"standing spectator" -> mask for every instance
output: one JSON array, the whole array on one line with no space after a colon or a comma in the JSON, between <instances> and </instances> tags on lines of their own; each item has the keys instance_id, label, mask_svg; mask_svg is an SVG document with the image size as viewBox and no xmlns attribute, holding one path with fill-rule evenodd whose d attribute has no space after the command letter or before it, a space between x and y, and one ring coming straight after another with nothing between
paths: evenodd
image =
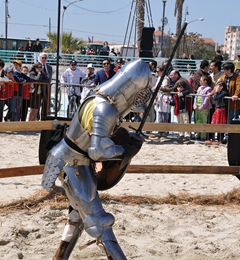
<instances>
[{"instance_id":1,"label":"standing spectator","mask_svg":"<svg viewBox=\"0 0 240 260\"><path fill-rule=\"evenodd\" d=\"M19 60L14 60L12 63L14 64L15 70L13 75L13 79L20 84L19 85L18 91L14 91L14 102L15 110L14 117L14 121L20 121L21 117L22 101L23 88L23 84L27 82L33 82L33 80L29 77L25 75L25 74L21 72L22 62Z\"/></svg>"},{"instance_id":2,"label":"standing spectator","mask_svg":"<svg viewBox=\"0 0 240 260\"><path fill-rule=\"evenodd\" d=\"M156 71L157 63L155 60L150 60L148 64L152 75L152 82L153 86L155 86L157 81L156 75ZM150 110L146 120L146 122L155 122L156 116L156 112L154 108L154 103ZM150 98L149 100L146 104L146 107L148 107L149 102L150 104ZM151 131L146 131L147 134L151 133L149 132ZM152 92L154 88L155 87L153 87Z\"/></svg>"},{"instance_id":3,"label":"standing spectator","mask_svg":"<svg viewBox=\"0 0 240 260\"><path fill-rule=\"evenodd\" d=\"M95 79L94 77L94 82L95 86L96 86L103 83L108 80L112 78L115 74L115 71L111 68L110 67L110 63L108 59L106 58L105 58L102 63L103 67L103 69L99 70L96 74Z\"/></svg>"},{"instance_id":4,"label":"standing spectator","mask_svg":"<svg viewBox=\"0 0 240 260\"><path fill-rule=\"evenodd\" d=\"M150 69L153 75L156 71L157 63L155 60L151 60L151 62L150 60L148 64Z\"/></svg>"},{"instance_id":5,"label":"standing spectator","mask_svg":"<svg viewBox=\"0 0 240 260\"><path fill-rule=\"evenodd\" d=\"M235 67L233 63L231 62L225 62L223 66L224 76L220 77L219 82L225 82L227 86L228 91L228 95L232 98L228 101L230 102L229 106L226 106L227 110L227 123L229 124L232 120L234 118L238 118L240 114L240 101L238 101L238 98L240 98L240 77L238 74L234 73ZM227 143L228 135L228 133L226 133L222 143Z\"/></svg>"},{"instance_id":6,"label":"standing spectator","mask_svg":"<svg viewBox=\"0 0 240 260\"><path fill-rule=\"evenodd\" d=\"M82 88L81 99L80 103L82 104L82 103L87 96L90 92L90 91L94 89L94 80L95 76L93 63L92 65L91 63L87 65L87 73L86 77L82 79L81 83L83 86Z\"/></svg>"},{"instance_id":7,"label":"standing spectator","mask_svg":"<svg viewBox=\"0 0 240 260\"><path fill-rule=\"evenodd\" d=\"M206 124L208 120L209 111L212 107L210 100L210 98L206 95L212 91L210 86L211 84L211 80L210 76L208 76L204 75L206 76L201 76L200 81L201 86L197 89L197 94L194 99L194 103L193 108L195 111L195 116L196 124ZM195 134L195 138L197 139L206 140L206 133L199 133L199 132Z\"/></svg>"},{"instance_id":8,"label":"standing spectator","mask_svg":"<svg viewBox=\"0 0 240 260\"><path fill-rule=\"evenodd\" d=\"M194 93L196 93L198 88L201 84L200 82L200 78L203 76L209 76L209 69L210 65L208 61L207 60L203 60L200 65L200 66L199 70L196 71L194 75L194 79L193 77L194 82L193 87L194 85L194 91L195 89Z\"/></svg>"},{"instance_id":9,"label":"standing spectator","mask_svg":"<svg viewBox=\"0 0 240 260\"><path fill-rule=\"evenodd\" d=\"M123 65L123 59L122 58L118 58L117 61L117 65L114 69L115 73L116 72L120 69L121 69L121 68Z\"/></svg>"},{"instance_id":10,"label":"standing spectator","mask_svg":"<svg viewBox=\"0 0 240 260\"><path fill-rule=\"evenodd\" d=\"M195 58L193 54L190 54L188 58L190 60L194 60Z\"/></svg>"},{"instance_id":11,"label":"standing spectator","mask_svg":"<svg viewBox=\"0 0 240 260\"><path fill-rule=\"evenodd\" d=\"M192 100L188 97L186 97L189 93L189 89L185 89L185 84L182 83L184 82L180 82L176 84L177 92L177 93L173 95L173 99L167 100L166 102L173 106L174 106L174 114L177 118L177 121L178 123L187 124L189 123L189 115L188 111L190 111L192 106L191 101ZM188 142L190 141L190 133L188 132L180 132L179 135L179 139L184 140Z\"/></svg>"},{"instance_id":12,"label":"standing spectator","mask_svg":"<svg viewBox=\"0 0 240 260\"><path fill-rule=\"evenodd\" d=\"M41 97L42 101L41 102L42 109L41 114L42 117L46 117L47 116L49 112L50 102L51 87L52 75L53 71L52 66L47 63L47 59L48 59L47 53L43 52L41 52L39 56L39 61L42 65L42 71L45 75L46 76L45 79L42 79L42 82L47 83L46 85L44 84L42 84L42 88Z\"/></svg>"},{"instance_id":13,"label":"standing spectator","mask_svg":"<svg viewBox=\"0 0 240 260\"><path fill-rule=\"evenodd\" d=\"M157 106L156 121L158 123L168 123L170 119L171 113L171 107L166 101L171 99L172 98L171 94L167 92L165 94L163 91L159 90L157 97L156 108ZM156 71L158 77L156 85L152 89L154 92L161 78L163 72L165 68L165 66L161 65L162 66L157 66ZM166 74L161 85L163 87L170 84L170 80L168 76ZM169 132L159 132L157 133L161 135L159 136L167 137L168 133Z\"/></svg>"},{"instance_id":14,"label":"standing spectator","mask_svg":"<svg viewBox=\"0 0 240 260\"><path fill-rule=\"evenodd\" d=\"M81 93L82 91L80 86L74 86L81 83L82 79L83 79L86 77L86 73L84 71L77 67L77 63L75 60L71 60L69 68L62 74L60 81L63 84L67 87L67 93L69 102L71 97L71 96L75 95L76 97L77 104L79 107L81 98Z\"/></svg>"},{"instance_id":15,"label":"standing spectator","mask_svg":"<svg viewBox=\"0 0 240 260\"><path fill-rule=\"evenodd\" d=\"M36 84L36 83L32 86L31 84L30 89L30 94L31 92L30 101L30 108L29 121L34 121L37 119L37 115L41 104L41 99L42 85L40 84ZM43 66L42 63L38 62L34 63L36 64L33 64L30 70L29 75L35 82L43 82L45 83L48 79L42 70Z\"/></svg>"},{"instance_id":16,"label":"standing spectator","mask_svg":"<svg viewBox=\"0 0 240 260\"><path fill-rule=\"evenodd\" d=\"M215 59L210 62L210 70L213 72L210 74L212 81L212 88L216 85L219 79L224 73L225 72L221 71L221 67L222 63L220 60Z\"/></svg>"},{"instance_id":17,"label":"standing spectator","mask_svg":"<svg viewBox=\"0 0 240 260\"><path fill-rule=\"evenodd\" d=\"M200 68L196 71L193 78L194 82L193 81L194 92L192 92L196 94L197 91L200 86L201 86L200 79L203 76L209 76L209 71L210 65L208 61L207 60L203 60L200 64ZM195 112L197 110L194 110L193 113L194 120L196 119Z\"/></svg>"},{"instance_id":18,"label":"standing spectator","mask_svg":"<svg viewBox=\"0 0 240 260\"><path fill-rule=\"evenodd\" d=\"M92 52L90 47L89 47L86 53L86 55L90 55Z\"/></svg>"},{"instance_id":19,"label":"standing spectator","mask_svg":"<svg viewBox=\"0 0 240 260\"><path fill-rule=\"evenodd\" d=\"M35 43L34 43L32 51L35 52L42 52L43 50L43 48L40 42L39 38L37 38Z\"/></svg>"},{"instance_id":20,"label":"standing spectator","mask_svg":"<svg viewBox=\"0 0 240 260\"><path fill-rule=\"evenodd\" d=\"M4 80L8 81L7 77L5 75L4 69L5 63L1 58L0 60L0 81L6 81Z\"/></svg>"},{"instance_id":21,"label":"standing spectator","mask_svg":"<svg viewBox=\"0 0 240 260\"><path fill-rule=\"evenodd\" d=\"M170 100L172 100L172 95L168 93L163 93L165 92L160 91L156 104L157 108L156 123L168 123L170 115L171 115L171 107L168 102ZM163 137L167 137L168 133L169 132L158 132L159 135Z\"/></svg>"},{"instance_id":22,"label":"standing spectator","mask_svg":"<svg viewBox=\"0 0 240 260\"><path fill-rule=\"evenodd\" d=\"M23 84L22 102L22 106L21 121L26 121L28 110L28 109L30 106L30 86L33 84ZM29 70L27 66L23 66L21 70L23 74L29 76Z\"/></svg>"},{"instance_id":23,"label":"standing spectator","mask_svg":"<svg viewBox=\"0 0 240 260\"><path fill-rule=\"evenodd\" d=\"M26 63L32 63L32 58L33 56L31 52L33 52L33 44L31 40L30 39L26 45L25 49L26 55Z\"/></svg>"},{"instance_id":24,"label":"standing spectator","mask_svg":"<svg viewBox=\"0 0 240 260\"><path fill-rule=\"evenodd\" d=\"M235 69L240 69L240 55L237 55L237 57L234 61Z\"/></svg>"},{"instance_id":25,"label":"standing spectator","mask_svg":"<svg viewBox=\"0 0 240 260\"><path fill-rule=\"evenodd\" d=\"M42 70L42 71L46 76L48 79L48 83L50 83L51 85L53 70L52 66L47 63L48 56L47 53L43 52L41 52L39 56L39 62L43 65Z\"/></svg>"},{"instance_id":26,"label":"standing spectator","mask_svg":"<svg viewBox=\"0 0 240 260\"><path fill-rule=\"evenodd\" d=\"M170 79L170 85L162 86L159 88L164 92L175 92L177 89L177 84L178 86L180 82L184 89L189 90L189 93L192 93L192 89L188 83L187 79L181 76L180 72L177 70L172 70L170 73L169 77ZM189 110L189 120L190 120L192 112L193 111ZM171 117L170 115L169 124L170 122Z\"/></svg>"},{"instance_id":27,"label":"standing spectator","mask_svg":"<svg viewBox=\"0 0 240 260\"><path fill-rule=\"evenodd\" d=\"M191 76L189 78L188 81L189 84L191 89L191 93L195 93L194 84L194 76L195 72L194 71L190 71L189 75ZM192 118L194 122L194 112L192 111L195 111L191 109L189 112L189 122L190 124L192 122ZM195 97L191 96L191 101L193 107L194 98Z\"/></svg>"},{"instance_id":28,"label":"standing spectator","mask_svg":"<svg viewBox=\"0 0 240 260\"><path fill-rule=\"evenodd\" d=\"M190 70L189 65L188 57L186 53L182 53L182 54L181 58L177 59L175 62L175 66L178 70L182 72L186 72L188 68L188 70Z\"/></svg>"},{"instance_id":29,"label":"standing spectator","mask_svg":"<svg viewBox=\"0 0 240 260\"><path fill-rule=\"evenodd\" d=\"M110 63L110 70L114 70L115 66L114 61L110 56L108 59L108 60Z\"/></svg>"},{"instance_id":30,"label":"standing spectator","mask_svg":"<svg viewBox=\"0 0 240 260\"><path fill-rule=\"evenodd\" d=\"M213 59L223 61L223 55L222 57L221 52L222 51L218 50L216 52L215 58Z\"/></svg>"},{"instance_id":31,"label":"standing spectator","mask_svg":"<svg viewBox=\"0 0 240 260\"><path fill-rule=\"evenodd\" d=\"M189 58L187 66L188 71L195 71L196 69L196 65L195 58L193 54L189 55Z\"/></svg>"},{"instance_id":32,"label":"standing spectator","mask_svg":"<svg viewBox=\"0 0 240 260\"><path fill-rule=\"evenodd\" d=\"M213 98L215 102L215 110L212 116L211 124L226 124L226 113L224 97L227 95L227 85L223 82L219 82L214 88L214 93ZM224 133L218 133L218 136L216 142L214 139L207 141L206 140L206 144L210 144L217 145L219 144L219 141L223 140Z\"/></svg>"},{"instance_id":33,"label":"standing spectator","mask_svg":"<svg viewBox=\"0 0 240 260\"><path fill-rule=\"evenodd\" d=\"M181 59L188 59L187 54L186 53L182 53L182 55Z\"/></svg>"},{"instance_id":34,"label":"standing spectator","mask_svg":"<svg viewBox=\"0 0 240 260\"><path fill-rule=\"evenodd\" d=\"M99 55L100 55L100 49L96 49L96 53L94 54Z\"/></svg>"},{"instance_id":35,"label":"standing spectator","mask_svg":"<svg viewBox=\"0 0 240 260\"><path fill-rule=\"evenodd\" d=\"M117 54L114 50L114 48L112 48L109 54L109 56L117 56Z\"/></svg>"},{"instance_id":36,"label":"standing spectator","mask_svg":"<svg viewBox=\"0 0 240 260\"><path fill-rule=\"evenodd\" d=\"M10 121L11 118L12 120L12 116L15 108L12 100L14 89L14 84L12 80L13 73L13 69L10 67L9 67L5 69L5 72L6 76L0 78L0 121L2 123L4 106L7 105L8 109L7 115L4 119L6 120L4 121ZM5 82L6 83L1 83L1 82Z\"/></svg>"},{"instance_id":37,"label":"standing spectator","mask_svg":"<svg viewBox=\"0 0 240 260\"><path fill-rule=\"evenodd\" d=\"M177 70L173 70L171 71L169 76L172 83L173 83L172 86L167 86L159 88L163 91L167 91L169 92L176 91L177 87L177 84L178 86L180 82L184 85L184 89L188 89L190 94L191 92L192 94L192 90L188 82L185 78L181 76L180 72Z\"/></svg>"},{"instance_id":38,"label":"standing spectator","mask_svg":"<svg viewBox=\"0 0 240 260\"><path fill-rule=\"evenodd\" d=\"M214 60L212 60L210 64L210 69L212 72L210 75L210 76L212 80L212 84L211 86L213 90L207 95L210 97L211 97L212 108L210 109L209 118L208 122L210 123L212 120L212 116L215 110L215 102L213 98L211 96L215 93L214 86L216 86L217 83L220 77L224 74L222 70L221 72L221 67L222 63L220 60L216 59ZM210 140L214 140L215 136L215 133L208 133L208 139Z\"/></svg>"},{"instance_id":39,"label":"standing spectator","mask_svg":"<svg viewBox=\"0 0 240 260\"><path fill-rule=\"evenodd\" d=\"M104 45L102 49L103 52L110 52L110 50L107 40L106 42L105 40Z\"/></svg>"},{"instance_id":40,"label":"standing spectator","mask_svg":"<svg viewBox=\"0 0 240 260\"><path fill-rule=\"evenodd\" d=\"M24 57L25 55L25 54L23 50L23 47L18 47L18 50L16 54L16 59L21 61L22 63L25 59Z\"/></svg>"},{"instance_id":41,"label":"standing spectator","mask_svg":"<svg viewBox=\"0 0 240 260\"><path fill-rule=\"evenodd\" d=\"M194 80L193 80L195 72L194 71L190 71L189 76L188 82L191 88L193 93L194 93L194 88L193 83L194 85Z\"/></svg>"},{"instance_id":42,"label":"standing spectator","mask_svg":"<svg viewBox=\"0 0 240 260\"><path fill-rule=\"evenodd\" d=\"M173 70L173 66L172 63L169 64L168 72L167 72L167 75L169 76L172 70ZM166 66L168 62L168 59L166 59L165 61L163 61L162 65ZM170 85L171 85L171 82L170 82ZM171 81L171 80L170 80Z\"/></svg>"}]
</instances>

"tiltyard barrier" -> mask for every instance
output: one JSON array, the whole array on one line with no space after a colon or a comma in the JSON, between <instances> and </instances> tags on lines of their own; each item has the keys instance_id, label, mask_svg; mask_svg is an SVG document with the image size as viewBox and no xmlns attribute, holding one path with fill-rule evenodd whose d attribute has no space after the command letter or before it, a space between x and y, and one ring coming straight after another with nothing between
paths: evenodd
<instances>
[{"instance_id":1,"label":"tiltyard barrier","mask_svg":"<svg viewBox=\"0 0 240 260\"><path fill-rule=\"evenodd\" d=\"M144 174L149 173L158 174L156 173L173 174L225 174L240 175L240 169L239 164L234 164L237 166L209 166L165 165L130 165L127 172L130 173L140 173ZM153 123L146 123L143 128L143 131L180 131L187 132L217 132L222 133L226 132L231 133L240 134L240 125L234 124L219 125L199 124L173 124L163 123L159 124ZM13 132L24 131L30 131L51 130L55 129L58 124L69 123L69 121L64 121L52 120L50 121L44 121L22 122L7 122L0 124L0 132L4 132L9 131ZM37 166L32 166L9 168L4 168L0 169L0 178L13 177L31 175L35 175L42 174L44 165L35 165ZM125 122L121 125L126 128L129 128L130 125L136 129L137 129L140 123ZM238 147L240 144L236 144Z\"/></svg>"}]
</instances>

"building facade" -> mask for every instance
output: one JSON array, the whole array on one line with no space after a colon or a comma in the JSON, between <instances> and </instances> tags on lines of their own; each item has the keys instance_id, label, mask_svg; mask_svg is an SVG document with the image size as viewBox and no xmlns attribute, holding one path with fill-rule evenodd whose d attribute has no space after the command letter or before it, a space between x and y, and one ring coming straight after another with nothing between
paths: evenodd
<instances>
[{"instance_id":1,"label":"building facade","mask_svg":"<svg viewBox=\"0 0 240 260\"><path fill-rule=\"evenodd\" d=\"M240 54L240 26L226 26L224 44L224 49L223 51L229 54L229 58L230 60L234 60L238 54L239 56Z\"/></svg>"}]
</instances>

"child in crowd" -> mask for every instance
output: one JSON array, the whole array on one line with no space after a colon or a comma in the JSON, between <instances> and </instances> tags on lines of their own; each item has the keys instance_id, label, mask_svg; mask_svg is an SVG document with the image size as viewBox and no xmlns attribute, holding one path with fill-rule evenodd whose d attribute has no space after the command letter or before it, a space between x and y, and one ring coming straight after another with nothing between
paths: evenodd
<instances>
[{"instance_id":1,"label":"child in crowd","mask_svg":"<svg viewBox=\"0 0 240 260\"><path fill-rule=\"evenodd\" d=\"M192 93L195 93L194 84L194 76L195 72L194 71L190 71L189 76L188 82L192 90ZM194 114L194 110L191 109L189 112L189 116L190 122L188 123L191 123L192 119L194 122L194 116L195 118ZM194 96L191 96L191 100L192 106L194 101Z\"/></svg>"},{"instance_id":2,"label":"child in crowd","mask_svg":"<svg viewBox=\"0 0 240 260\"><path fill-rule=\"evenodd\" d=\"M26 121L28 110L28 109L30 106L30 86L31 84L27 83L29 84L23 84L22 102L22 106L21 121ZM21 72L27 76L29 76L29 68L27 66L23 66L21 69Z\"/></svg>"},{"instance_id":3,"label":"child in crowd","mask_svg":"<svg viewBox=\"0 0 240 260\"><path fill-rule=\"evenodd\" d=\"M194 71L190 71L189 76L188 82L192 90L192 94L193 93L195 92L194 87L194 80L193 80L195 72Z\"/></svg>"},{"instance_id":4,"label":"child in crowd","mask_svg":"<svg viewBox=\"0 0 240 260\"><path fill-rule=\"evenodd\" d=\"M191 109L191 98L186 96L189 94L189 90L184 88L184 84L180 82L176 85L177 91L177 93L173 95L173 99L171 100L169 100L169 104L173 106L174 106L174 114L177 118L177 122L183 124L188 124L189 122L189 115L188 111L192 110ZM179 132L179 139L189 142L190 140L190 133L188 132Z\"/></svg>"},{"instance_id":5,"label":"child in crowd","mask_svg":"<svg viewBox=\"0 0 240 260\"><path fill-rule=\"evenodd\" d=\"M157 111L156 122L159 123L168 123L171 111L171 107L169 103L170 100L172 100L172 95L168 93L165 93L161 91L158 94L158 98L156 103L157 107ZM165 137L167 136L167 132L159 132L159 135Z\"/></svg>"},{"instance_id":6,"label":"child in crowd","mask_svg":"<svg viewBox=\"0 0 240 260\"><path fill-rule=\"evenodd\" d=\"M215 110L212 116L212 119L211 124L226 124L227 120L226 119L226 113L224 97L227 96L228 90L227 91L227 86L225 82L219 82L214 88L214 93L213 98L215 102ZM221 140L223 139L224 135L224 133L218 133L217 139L216 141L212 140L208 141L210 143L206 143L209 144L218 145Z\"/></svg>"},{"instance_id":7,"label":"child in crowd","mask_svg":"<svg viewBox=\"0 0 240 260\"><path fill-rule=\"evenodd\" d=\"M4 83L0 84L0 120L2 123L4 106L7 105L8 109L8 111L5 117L4 118L5 121L9 121L13 119L12 118L14 110L13 96L14 88L18 89L18 84L13 82L12 79L13 74L13 70L11 67L7 67L5 70L5 74L3 78Z\"/></svg>"},{"instance_id":8,"label":"child in crowd","mask_svg":"<svg viewBox=\"0 0 240 260\"><path fill-rule=\"evenodd\" d=\"M197 89L197 94L194 99L193 109L195 110L195 118L196 124L207 124L209 114L209 110L213 107L212 106L210 99L210 98L206 95L212 91L211 86L210 88L211 82L211 77L209 76L205 76L205 75L200 78L200 82L201 86ZM206 140L206 133L196 133L195 136L196 139Z\"/></svg>"},{"instance_id":9,"label":"child in crowd","mask_svg":"<svg viewBox=\"0 0 240 260\"><path fill-rule=\"evenodd\" d=\"M21 71L22 63L20 60L15 60L12 62L15 68L13 76L14 81L18 82L19 84L18 92L14 91L14 103L15 107L14 116L14 121L21 121L22 103L23 85L27 82L33 82L33 79L30 78Z\"/></svg>"}]
</instances>

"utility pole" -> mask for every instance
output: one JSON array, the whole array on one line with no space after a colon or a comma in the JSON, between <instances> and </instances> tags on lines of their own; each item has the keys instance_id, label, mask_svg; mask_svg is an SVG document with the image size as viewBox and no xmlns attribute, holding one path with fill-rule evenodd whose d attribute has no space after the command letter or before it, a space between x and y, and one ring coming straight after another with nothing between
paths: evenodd
<instances>
[{"instance_id":1,"label":"utility pole","mask_svg":"<svg viewBox=\"0 0 240 260\"><path fill-rule=\"evenodd\" d=\"M51 34L51 18L49 18L49 34Z\"/></svg>"},{"instance_id":2,"label":"utility pole","mask_svg":"<svg viewBox=\"0 0 240 260\"><path fill-rule=\"evenodd\" d=\"M8 11L8 0L5 0L5 43L6 43L5 45L5 49L8 50L8 19L11 18Z\"/></svg>"}]
</instances>

